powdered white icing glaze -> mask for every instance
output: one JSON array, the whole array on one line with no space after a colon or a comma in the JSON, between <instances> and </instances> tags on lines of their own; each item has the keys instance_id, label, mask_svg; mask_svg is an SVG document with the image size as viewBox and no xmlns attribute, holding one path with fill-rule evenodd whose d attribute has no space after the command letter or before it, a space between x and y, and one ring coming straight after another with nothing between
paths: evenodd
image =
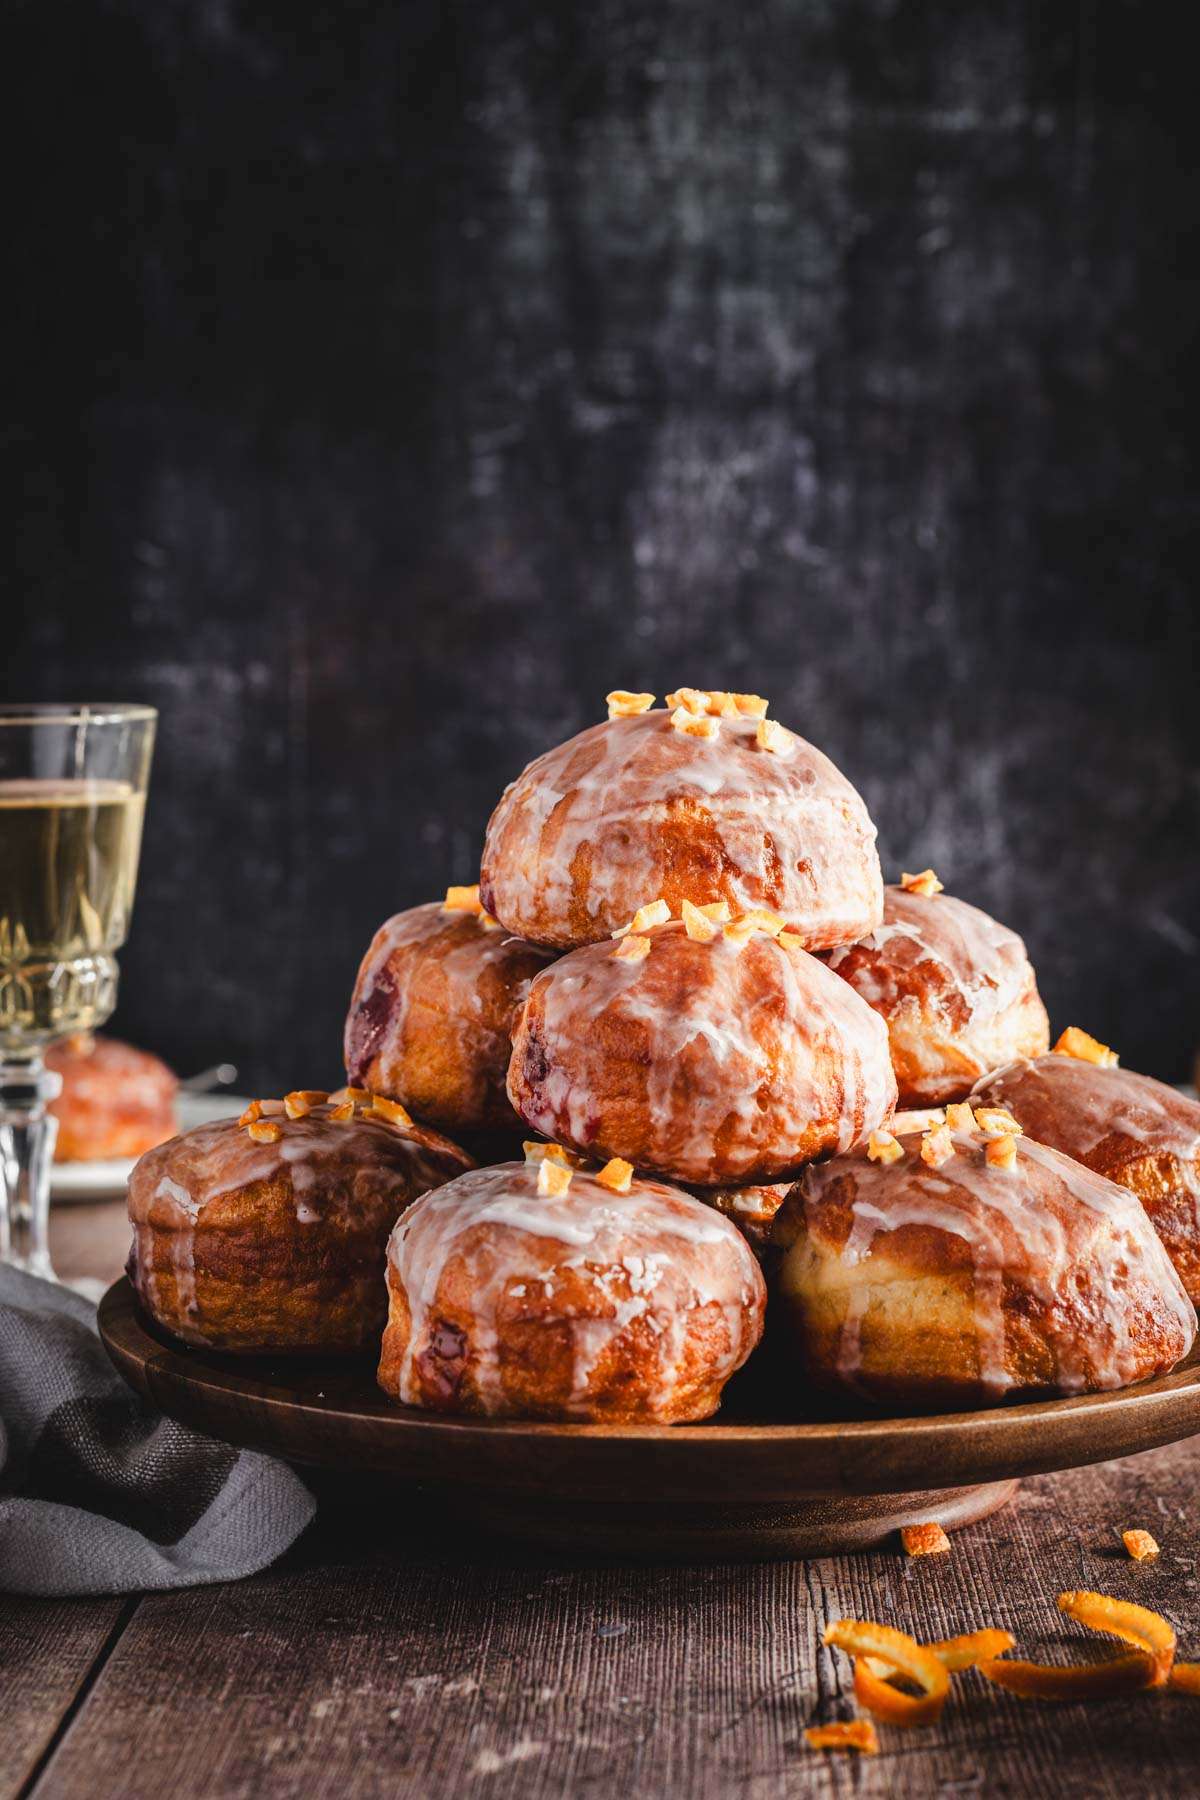
<instances>
[{"instance_id":1,"label":"powdered white icing glaze","mask_svg":"<svg viewBox=\"0 0 1200 1800\"><path fill-rule=\"evenodd\" d=\"M664 1184L638 1179L627 1194L614 1194L583 1170L575 1173L565 1195L539 1196L536 1165L512 1163L471 1172L426 1195L402 1217L393 1231L388 1252L391 1268L409 1303L411 1326L399 1373L399 1399L421 1405L424 1397L416 1371L437 1329L440 1286L451 1264L462 1260L469 1272L472 1310L468 1365L484 1411L495 1414L513 1410L506 1396L502 1330L527 1314L544 1322L566 1271L587 1281L593 1301L585 1314L570 1300L561 1302L572 1333L573 1367L570 1393L561 1396L562 1413L586 1417L596 1400L592 1385L599 1361L638 1320L660 1340L655 1411L668 1414L683 1358L689 1315L699 1308L717 1308L726 1323L724 1361L712 1374L722 1382L740 1366L760 1336L765 1294L756 1262L740 1235L719 1214Z\"/></svg>"},{"instance_id":2,"label":"powdered white icing glaze","mask_svg":"<svg viewBox=\"0 0 1200 1800\"><path fill-rule=\"evenodd\" d=\"M525 943L505 931L486 928L476 916L431 902L393 916L377 931L360 968L345 1029L345 1058L349 1081L388 1095L451 1127L478 1128L507 1113L503 1086L509 1051L512 1016L525 999L531 977L554 953ZM443 1111L431 1106L432 1094L413 1091L414 1063L420 1065L431 1033L441 1038L441 1063L450 1063L456 1075L455 1092L445 1095Z\"/></svg>"},{"instance_id":3,"label":"powdered white icing glaze","mask_svg":"<svg viewBox=\"0 0 1200 1800\"><path fill-rule=\"evenodd\" d=\"M1037 1048L1049 1041L1045 1017L1037 997L1034 974L1020 936L976 908L945 893L927 897L891 885L884 892L884 923L861 941L834 949L825 960L889 1021L899 1070L909 1065L902 1087L911 1098L940 1099L962 1093L972 1080L1017 1049Z\"/></svg>"},{"instance_id":4,"label":"powdered white icing glaze","mask_svg":"<svg viewBox=\"0 0 1200 1800\"><path fill-rule=\"evenodd\" d=\"M694 942L677 921L651 930L651 954L640 963L617 957L608 944L574 950L537 977L515 1037L508 1092L527 1124L586 1153L616 1155L684 1182L719 1185L774 1178L812 1156L850 1148L883 1122L896 1101L886 1029L881 1019L817 959L765 937Z\"/></svg>"},{"instance_id":5,"label":"powdered white icing glaze","mask_svg":"<svg viewBox=\"0 0 1200 1800\"><path fill-rule=\"evenodd\" d=\"M204 1228L204 1212L223 1197L287 1175L298 1223L308 1225L394 1203L397 1213L411 1196L445 1179L469 1161L455 1146L420 1127L398 1128L379 1117L359 1116L347 1121L331 1120L329 1106L320 1106L299 1120L277 1119L281 1135L275 1143L259 1143L232 1119L201 1126L146 1153L134 1167L128 1182L128 1213L134 1232L133 1272L137 1290L153 1314L191 1342L207 1343L197 1292L195 1253L197 1231ZM154 1248L165 1240L175 1283L175 1304L161 1291Z\"/></svg>"},{"instance_id":6,"label":"powdered white icing glaze","mask_svg":"<svg viewBox=\"0 0 1200 1800\"><path fill-rule=\"evenodd\" d=\"M1047 1306L1042 1320L1057 1364L1056 1385L1065 1393L1123 1386L1144 1372L1131 1331L1131 1295L1143 1309L1152 1300L1179 1331L1183 1354L1195 1335L1196 1315L1140 1204L1125 1190L1047 1146L1021 1137L1016 1165L1009 1171L987 1164L980 1134L952 1133L956 1154L936 1169L919 1160L919 1138L905 1139L905 1157L891 1164L873 1163L861 1152L806 1169L789 1200L844 1269L862 1265L874 1255L889 1256L887 1237L907 1226L928 1227L958 1239L968 1248L974 1271L974 1308L981 1385L998 1398L1013 1384L1005 1360L1004 1282L1008 1278ZM852 1285L838 1352L838 1375L852 1387L861 1366L861 1325L873 1293L869 1281ZM821 1205L848 1175L853 1181L852 1222L841 1249L834 1253L822 1228Z\"/></svg>"},{"instance_id":7,"label":"powdered white icing glaze","mask_svg":"<svg viewBox=\"0 0 1200 1800\"><path fill-rule=\"evenodd\" d=\"M676 908L684 896L697 904L725 897L737 911L765 905L782 912L812 947L835 944L862 933L880 918L881 886L874 827L858 792L819 750L795 735L782 756L758 748L755 720L722 719L715 739L700 739L672 728L668 712L658 709L596 725L536 760L506 789L489 824L481 871L484 902L511 929L530 939L564 945L599 940L628 921L637 907L665 892ZM684 892L674 894L683 867ZM690 861L676 854L687 844Z\"/></svg>"}]
</instances>

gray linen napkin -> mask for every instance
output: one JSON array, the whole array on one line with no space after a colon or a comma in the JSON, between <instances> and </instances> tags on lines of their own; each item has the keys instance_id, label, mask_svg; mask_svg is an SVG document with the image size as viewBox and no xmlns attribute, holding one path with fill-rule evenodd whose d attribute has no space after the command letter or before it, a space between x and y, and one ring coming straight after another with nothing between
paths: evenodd
<instances>
[{"instance_id":1,"label":"gray linen napkin","mask_svg":"<svg viewBox=\"0 0 1200 1800\"><path fill-rule=\"evenodd\" d=\"M97 1335L94 1306L69 1290L0 1264L0 1591L56 1596L175 1588L244 1577L268 1565L288 1547L315 1515L315 1500L287 1466L258 1453L232 1448L155 1414L125 1386L111 1365Z\"/></svg>"}]
</instances>

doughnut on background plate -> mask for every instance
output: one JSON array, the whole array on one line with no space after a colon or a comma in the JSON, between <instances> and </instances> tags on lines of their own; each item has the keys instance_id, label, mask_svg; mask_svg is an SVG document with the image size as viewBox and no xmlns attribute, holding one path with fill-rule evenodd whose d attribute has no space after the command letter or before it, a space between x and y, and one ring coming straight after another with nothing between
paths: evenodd
<instances>
[{"instance_id":1,"label":"doughnut on background plate","mask_svg":"<svg viewBox=\"0 0 1200 1800\"><path fill-rule=\"evenodd\" d=\"M761 1336L767 1294L756 1260L738 1231L710 1207L662 1183L635 1178L628 1194L616 1194L578 1170L564 1195L540 1196L536 1163L511 1163L469 1173L428 1194L400 1220L389 1243L387 1273L390 1308L379 1368L379 1384L393 1399L435 1411L543 1419L671 1422L706 1418L717 1408L724 1383L745 1361Z\"/></svg>"},{"instance_id":2,"label":"doughnut on background plate","mask_svg":"<svg viewBox=\"0 0 1200 1800\"><path fill-rule=\"evenodd\" d=\"M127 1205L134 1236L128 1272L143 1307L162 1327L186 1342L229 1352L343 1353L374 1348L385 1317L384 1260L387 1238L398 1216L419 1194L472 1166L464 1151L422 1127L396 1128L377 1116L335 1122L324 1105L299 1119L274 1118L282 1131L277 1143L257 1143L234 1119L202 1126L145 1154L130 1176Z\"/></svg>"},{"instance_id":3,"label":"doughnut on background plate","mask_svg":"<svg viewBox=\"0 0 1200 1800\"><path fill-rule=\"evenodd\" d=\"M1022 938L980 910L944 892L928 896L888 885L884 893L883 923L862 941L833 950L825 960L887 1021L901 1107L933 1106L964 1098L978 1076L1015 1057L1040 1055L1050 1045L1048 1020Z\"/></svg>"},{"instance_id":4,"label":"doughnut on background plate","mask_svg":"<svg viewBox=\"0 0 1200 1800\"><path fill-rule=\"evenodd\" d=\"M1010 1397L1034 1398L1116 1388L1166 1372L1186 1354L1195 1336L1196 1314L1142 1208L1130 1193L1049 1147L1021 1137L1013 1170L988 1166L979 1133L955 1132L955 1155L936 1169L920 1161L918 1135L903 1137L904 1158L891 1164L872 1163L862 1150L810 1167L795 1185L776 1220L773 1241L782 1252L773 1317L788 1328L804 1379L828 1391L864 1397L895 1411L978 1407Z\"/></svg>"},{"instance_id":5,"label":"doughnut on background plate","mask_svg":"<svg viewBox=\"0 0 1200 1800\"><path fill-rule=\"evenodd\" d=\"M678 921L649 931L650 952L640 963L623 959L612 942L582 948L563 957L535 978L515 1033L507 1090L526 1124L597 1159L618 1156L669 1179L704 1186L740 1186L772 1181L815 1156L847 1149L883 1122L896 1102L885 1023L818 959L759 934L739 943L722 934L709 943L692 940Z\"/></svg>"},{"instance_id":6,"label":"doughnut on background plate","mask_svg":"<svg viewBox=\"0 0 1200 1800\"><path fill-rule=\"evenodd\" d=\"M755 719L720 719L717 738L706 740L675 730L666 711L604 721L536 759L505 791L488 825L479 881L484 905L511 930L527 940L568 948L605 939L646 903L663 896L677 915L684 897L699 905L725 899L736 913L762 906L781 913L810 949L836 945L866 934L881 918L882 882L873 824L859 794L826 756L793 733L786 755L757 748Z\"/></svg>"},{"instance_id":7,"label":"doughnut on background plate","mask_svg":"<svg viewBox=\"0 0 1200 1800\"><path fill-rule=\"evenodd\" d=\"M985 1076L972 1092L972 1100L1007 1106L1028 1133L1132 1191L1144 1207L1193 1302L1200 1305L1200 1101L1149 1077L1117 1067L1104 1067L1066 1055L1054 1053L1014 1062Z\"/></svg>"},{"instance_id":8,"label":"doughnut on background plate","mask_svg":"<svg viewBox=\"0 0 1200 1800\"><path fill-rule=\"evenodd\" d=\"M477 916L432 902L397 914L378 929L360 967L345 1026L344 1051L349 1083L393 1098L425 1120L453 1134L519 1129L504 1089L514 1013L524 999L531 977L546 965L554 953L523 942L504 930L485 927Z\"/></svg>"}]
</instances>

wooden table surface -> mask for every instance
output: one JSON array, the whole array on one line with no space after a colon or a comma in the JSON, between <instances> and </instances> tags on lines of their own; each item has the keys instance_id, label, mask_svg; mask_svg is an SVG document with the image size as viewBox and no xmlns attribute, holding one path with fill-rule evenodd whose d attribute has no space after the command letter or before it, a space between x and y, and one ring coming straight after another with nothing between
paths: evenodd
<instances>
[{"instance_id":1,"label":"wooden table surface","mask_svg":"<svg viewBox=\"0 0 1200 1800\"><path fill-rule=\"evenodd\" d=\"M1160 1694L1101 1704L1057 1706L1017 1701L972 1674L960 1676L939 1726L915 1733L880 1727L882 1754L872 1759L814 1753L803 1742L805 1724L854 1716L847 1659L819 1646L823 1624L840 1615L877 1617L933 1639L989 1623L1011 1627L1025 1656L1093 1655L1107 1647L1063 1620L1053 1602L1063 1587L1089 1587L1144 1601L1173 1619L1185 1654L1200 1659L1200 1439L1190 1444L1024 1484L1014 1505L954 1538L951 1555L914 1561L890 1552L760 1566L654 1567L557 1559L461 1535L421 1498L358 1485L325 1491L319 1520L276 1568L243 1583L144 1597L48 1602L0 1598L0 1800L13 1796L191 1800L191 1796L422 1797L676 1796L937 1795L1196 1796L1200 1791L1200 1700ZM55 1251L61 1273L115 1274L123 1252L119 1214L81 1207L56 1216ZM1119 1547L1120 1528L1148 1527L1163 1545L1159 1562L1134 1566Z\"/></svg>"}]
</instances>

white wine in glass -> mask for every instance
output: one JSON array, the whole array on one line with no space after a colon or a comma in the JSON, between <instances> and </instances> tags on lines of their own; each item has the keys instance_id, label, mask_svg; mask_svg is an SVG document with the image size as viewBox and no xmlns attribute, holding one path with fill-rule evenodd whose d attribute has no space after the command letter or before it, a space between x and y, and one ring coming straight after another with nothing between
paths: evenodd
<instances>
[{"instance_id":1,"label":"white wine in glass","mask_svg":"<svg viewBox=\"0 0 1200 1800\"><path fill-rule=\"evenodd\" d=\"M51 1274L47 1240L49 1170L57 1126L44 1109L61 1084L41 1061L46 1044L56 1038L100 1026L116 1006L117 951L127 935L134 894L156 714L148 707L98 706L0 708L0 1257L41 1275Z\"/></svg>"}]
</instances>

